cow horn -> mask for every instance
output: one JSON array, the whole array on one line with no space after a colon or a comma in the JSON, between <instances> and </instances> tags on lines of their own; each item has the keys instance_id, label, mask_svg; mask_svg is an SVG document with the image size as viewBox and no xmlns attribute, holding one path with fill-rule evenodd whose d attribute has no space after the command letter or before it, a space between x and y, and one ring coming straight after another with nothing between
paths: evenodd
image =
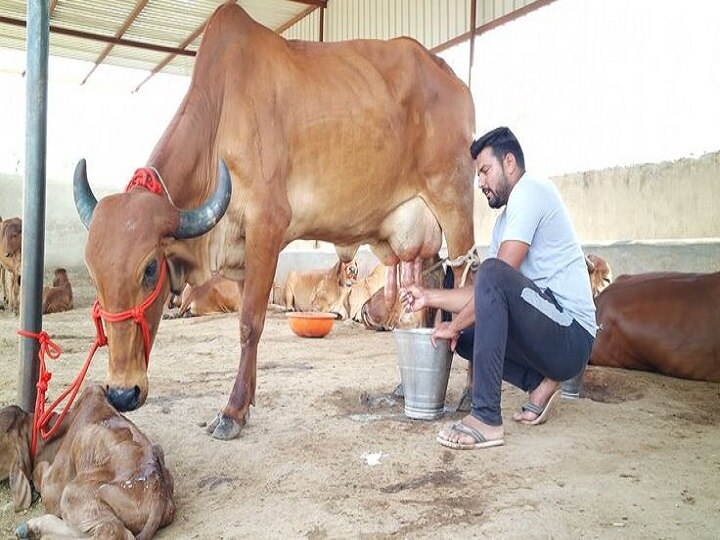
<instances>
[{"instance_id":1,"label":"cow horn","mask_svg":"<svg viewBox=\"0 0 720 540\"><path fill-rule=\"evenodd\" d=\"M81 220L86 229L89 229L90 224L97 201L89 185L86 170L86 159L81 159L76 166L74 174L73 187L74 198L76 207Z\"/></svg>"},{"instance_id":2,"label":"cow horn","mask_svg":"<svg viewBox=\"0 0 720 540\"><path fill-rule=\"evenodd\" d=\"M589 273L590 273L594 272L595 268L595 264L592 261L588 256L585 256L585 260Z\"/></svg>"},{"instance_id":3,"label":"cow horn","mask_svg":"<svg viewBox=\"0 0 720 540\"><path fill-rule=\"evenodd\" d=\"M221 158L218 168L218 179L215 191L202 206L192 210L180 210L179 215L179 221L174 236L179 239L186 239L200 236L212 229L223 216L229 204L232 191L231 179L226 163Z\"/></svg>"}]
</instances>

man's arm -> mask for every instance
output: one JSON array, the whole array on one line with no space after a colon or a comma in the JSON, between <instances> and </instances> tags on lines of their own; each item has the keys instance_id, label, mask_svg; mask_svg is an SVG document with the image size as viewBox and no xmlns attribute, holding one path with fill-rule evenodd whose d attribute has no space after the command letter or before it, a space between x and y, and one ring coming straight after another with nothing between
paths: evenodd
<instances>
[{"instance_id":1,"label":"man's arm","mask_svg":"<svg viewBox=\"0 0 720 540\"><path fill-rule=\"evenodd\" d=\"M505 262L519 271L520 266L527 254L530 246L524 242L515 240L507 240L502 242L498 251L497 258Z\"/></svg>"}]
</instances>

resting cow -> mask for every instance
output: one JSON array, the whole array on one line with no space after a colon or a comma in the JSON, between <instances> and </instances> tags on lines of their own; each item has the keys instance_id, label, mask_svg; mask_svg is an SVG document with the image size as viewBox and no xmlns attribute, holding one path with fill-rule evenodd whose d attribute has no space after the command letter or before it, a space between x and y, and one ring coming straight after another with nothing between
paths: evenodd
<instances>
[{"instance_id":1,"label":"resting cow","mask_svg":"<svg viewBox=\"0 0 720 540\"><path fill-rule=\"evenodd\" d=\"M19 314L20 300L21 272L22 268L21 254L22 240L22 220L16 217L4 220L0 222L0 265L3 269L2 275L4 295L7 301L7 305L15 314Z\"/></svg>"},{"instance_id":2,"label":"resting cow","mask_svg":"<svg viewBox=\"0 0 720 540\"><path fill-rule=\"evenodd\" d=\"M357 282L358 268L357 263L354 259L347 263L340 260L328 270L292 271L288 273L285 285L285 306L287 310L311 312L327 312L336 313L342 320L349 316L346 300L350 292L350 287Z\"/></svg>"},{"instance_id":3,"label":"resting cow","mask_svg":"<svg viewBox=\"0 0 720 540\"><path fill-rule=\"evenodd\" d=\"M361 244L368 243L381 261L389 266L431 256L439 252L443 230L451 258L466 254L473 244L473 162L468 150L474 129L474 107L469 89L444 62L410 38L323 43L288 41L252 20L242 8L232 2L221 5L207 22L187 95L149 158L148 167L138 171L127 192L97 200L90 189L84 159L76 167L74 186L76 207L89 232L85 258L105 313L127 312L151 297L143 315L149 338L147 345L140 325L107 323L109 354L107 382L109 399L120 410L132 410L144 404L148 390L146 362L161 318L162 303L171 289L178 294L185 283L200 284L216 273L243 283L243 302L239 313L240 347L239 367L226 407L208 426L215 439L236 438L255 399L257 352L280 250L294 239L315 239L334 243L341 260L349 262ZM433 216L433 235L417 224Z\"/></svg>"},{"instance_id":4,"label":"resting cow","mask_svg":"<svg viewBox=\"0 0 720 540\"><path fill-rule=\"evenodd\" d=\"M595 298L599 328L589 362L594 365L653 371L680 378L720 382L720 272L709 274L681 273L654 273L620 276Z\"/></svg>"},{"instance_id":5,"label":"resting cow","mask_svg":"<svg viewBox=\"0 0 720 540\"><path fill-rule=\"evenodd\" d=\"M72 288L65 269L63 268L55 268L52 287L44 287L43 294L42 310L44 314L56 313L73 309L73 297Z\"/></svg>"},{"instance_id":6,"label":"resting cow","mask_svg":"<svg viewBox=\"0 0 720 540\"><path fill-rule=\"evenodd\" d=\"M588 269L593 297L595 297L606 287L612 282L612 272L610 266L604 258L594 254L588 254L586 257L586 264Z\"/></svg>"},{"instance_id":7,"label":"resting cow","mask_svg":"<svg viewBox=\"0 0 720 540\"><path fill-rule=\"evenodd\" d=\"M218 313L226 313L237 312L241 304L241 295L238 283L216 274L204 283L197 286L186 285L182 293L179 306L178 316L185 317L199 316Z\"/></svg>"},{"instance_id":8,"label":"resting cow","mask_svg":"<svg viewBox=\"0 0 720 540\"><path fill-rule=\"evenodd\" d=\"M151 443L135 425L111 407L101 386L93 385L85 389L63 422L61 433L46 443L40 436L35 462L31 464L30 449L33 417L13 405L0 411L0 466L0 478L9 475L16 509L28 508L31 502L31 480L39 491L47 514L24 523L15 532L22 538L78 538L82 537L140 539L150 539L159 528L168 525L174 517L173 478L165 466L162 448Z\"/></svg>"}]
</instances>

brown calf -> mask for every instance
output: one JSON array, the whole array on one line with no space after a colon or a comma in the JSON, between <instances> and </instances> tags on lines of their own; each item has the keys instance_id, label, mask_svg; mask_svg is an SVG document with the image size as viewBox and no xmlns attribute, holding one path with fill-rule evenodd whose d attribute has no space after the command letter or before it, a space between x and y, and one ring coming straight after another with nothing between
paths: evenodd
<instances>
[{"instance_id":1,"label":"brown calf","mask_svg":"<svg viewBox=\"0 0 720 540\"><path fill-rule=\"evenodd\" d=\"M165 467L162 449L151 443L135 425L119 413L107 402L105 390L100 385L91 385L85 389L64 421L64 432L47 443L40 438L35 463L31 463L29 451L33 417L15 406L7 407L0 412L0 477L9 476L16 509L28 508L31 502L31 478L40 493L43 505L48 514L31 519L17 528L16 533L20 538L75 538L89 536L97 538L148 539L160 528L170 523L174 517L173 478Z\"/></svg>"},{"instance_id":2,"label":"brown calf","mask_svg":"<svg viewBox=\"0 0 720 540\"><path fill-rule=\"evenodd\" d=\"M73 309L73 294L71 285L67 276L67 271L63 268L55 268L52 287L43 287L43 298L42 309L44 314L56 313Z\"/></svg>"}]
</instances>

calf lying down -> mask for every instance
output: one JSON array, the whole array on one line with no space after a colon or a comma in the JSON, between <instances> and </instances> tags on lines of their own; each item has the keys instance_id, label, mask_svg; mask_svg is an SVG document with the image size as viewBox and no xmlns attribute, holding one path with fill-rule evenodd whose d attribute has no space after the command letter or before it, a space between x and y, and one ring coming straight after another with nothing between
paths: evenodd
<instances>
[{"instance_id":1,"label":"calf lying down","mask_svg":"<svg viewBox=\"0 0 720 540\"><path fill-rule=\"evenodd\" d=\"M149 441L141 431L108 403L104 389L96 384L85 389L65 419L57 435L46 442L39 436L35 464L31 462L30 451L33 417L16 406L10 406L0 410L0 479L9 478L16 510L28 508L32 500L31 479L39 493L47 514L31 519L17 528L16 533L20 538L56 538L149 539L162 527L168 525L174 517L173 478L165 466L162 449Z\"/></svg>"}]
</instances>

